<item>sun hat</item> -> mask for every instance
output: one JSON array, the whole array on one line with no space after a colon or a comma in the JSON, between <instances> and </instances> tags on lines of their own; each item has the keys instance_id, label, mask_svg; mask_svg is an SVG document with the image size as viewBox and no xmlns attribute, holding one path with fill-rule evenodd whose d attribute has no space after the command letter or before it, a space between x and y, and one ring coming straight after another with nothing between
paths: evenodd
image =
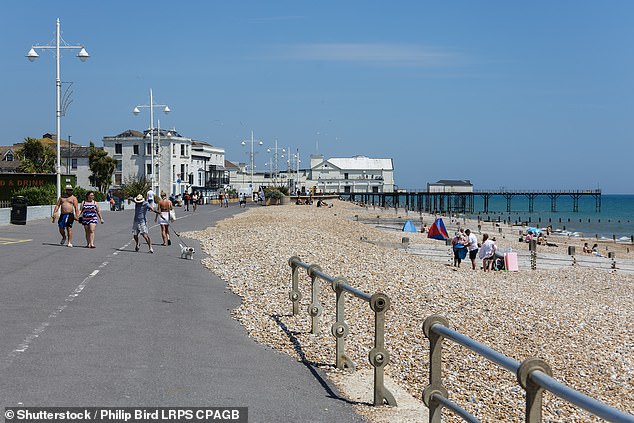
<instances>
[{"instance_id":1,"label":"sun hat","mask_svg":"<svg viewBox=\"0 0 634 423\"><path fill-rule=\"evenodd\" d=\"M65 190L73 190L73 186L69 184L68 183L65 187Z\"/></svg>"},{"instance_id":2,"label":"sun hat","mask_svg":"<svg viewBox=\"0 0 634 423\"><path fill-rule=\"evenodd\" d=\"M136 196L133 201L136 203L142 203L144 200L144 198L142 194L140 194Z\"/></svg>"}]
</instances>

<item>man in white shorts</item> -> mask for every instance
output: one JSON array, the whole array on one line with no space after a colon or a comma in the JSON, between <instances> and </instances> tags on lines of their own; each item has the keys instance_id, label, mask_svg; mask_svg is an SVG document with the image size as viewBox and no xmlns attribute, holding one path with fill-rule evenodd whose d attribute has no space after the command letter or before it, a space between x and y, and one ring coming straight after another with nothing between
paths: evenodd
<instances>
[{"instance_id":1,"label":"man in white shorts","mask_svg":"<svg viewBox=\"0 0 634 423\"><path fill-rule=\"evenodd\" d=\"M159 212L153 209L151 205L146 201L142 194L138 194L133 200L135 204L135 210L132 231L135 242L135 251L139 252L139 234L141 234L147 243L149 249L149 253L154 253L148 231L146 217L147 211L151 211L159 215Z\"/></svg>"}]
</instances>

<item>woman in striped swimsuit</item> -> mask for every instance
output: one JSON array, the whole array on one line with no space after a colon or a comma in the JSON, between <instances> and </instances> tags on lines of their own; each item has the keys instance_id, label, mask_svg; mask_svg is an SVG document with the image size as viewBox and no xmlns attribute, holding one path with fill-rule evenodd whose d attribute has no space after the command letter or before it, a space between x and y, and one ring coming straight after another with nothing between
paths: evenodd
<instances>
[{"instance_id":1,"label":"woman in striped swimsuit","mask_svg":"<svg viewBox=\"0 0 634 423\"><path fill-rule=\"evenodd\" d=\"M104 222L98 205L94 199L94 191L88 191L85 200L81 203L80 214L85 231L86 241L87 243L86 248L95 248L94 243L95 231L96 225L100 222L102 225Z\"/></svg>"}]
</instances>

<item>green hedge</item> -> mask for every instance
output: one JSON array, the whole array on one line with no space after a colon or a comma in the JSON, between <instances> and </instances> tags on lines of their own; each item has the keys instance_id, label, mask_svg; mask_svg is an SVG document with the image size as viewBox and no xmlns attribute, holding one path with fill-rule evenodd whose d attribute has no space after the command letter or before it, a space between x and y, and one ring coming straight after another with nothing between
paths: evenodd
<instances>
[{"instance_id":1,"label":"green hedge","mask_svg":"<svg viewBox=\"0 0 634 423\"><path fill-rule=\"evenodd\" d=\"M12 196L23 196L27 198L28 204L30 206L43 205L50 205L56 203L56 185L49 184L41 187L28 187L22 188L13 192ZM78 199L79 202L83 201L88 190L78 186L74 188L74 194ZM105 200L105 194L97 191L93 191L95 194L95 201L101 202Z\"/></svg>"}]
</instances>

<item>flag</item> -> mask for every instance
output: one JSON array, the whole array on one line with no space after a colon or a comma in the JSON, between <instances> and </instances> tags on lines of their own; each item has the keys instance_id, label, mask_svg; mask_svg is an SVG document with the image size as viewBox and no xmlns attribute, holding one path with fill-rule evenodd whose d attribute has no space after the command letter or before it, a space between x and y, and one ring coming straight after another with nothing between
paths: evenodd
<instances>
[{"instance_id":1,"label":"flag","mask_svg":"<svg viewBox=\"0 0 634 423\"><path fill-rule=\"evenodd\" d=\"M264 189L261 185L259 193L260 201L264 202L265 200L265 194Z\"/></svg>"}]
</instances>

